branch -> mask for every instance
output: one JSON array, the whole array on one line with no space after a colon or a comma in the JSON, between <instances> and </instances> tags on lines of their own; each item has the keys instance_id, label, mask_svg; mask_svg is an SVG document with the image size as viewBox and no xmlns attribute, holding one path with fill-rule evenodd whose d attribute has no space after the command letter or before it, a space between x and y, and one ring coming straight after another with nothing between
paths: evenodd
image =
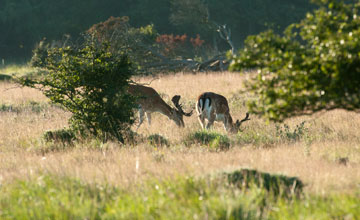
<instances>
[{"instance_id":1,"label":"branch","mask_svg":"<svg viewBox=\"0 0 360 220\"><path fill-rule=\"evenodd\" d=\"M235 54L235 48L231 39L231 29L226 27L226 24L222 25L219 25L217 31L218 32L219 32L220 37L224 40L230 45L231 49L231 53L234 54Z\"/></svg>"}]
</instances>

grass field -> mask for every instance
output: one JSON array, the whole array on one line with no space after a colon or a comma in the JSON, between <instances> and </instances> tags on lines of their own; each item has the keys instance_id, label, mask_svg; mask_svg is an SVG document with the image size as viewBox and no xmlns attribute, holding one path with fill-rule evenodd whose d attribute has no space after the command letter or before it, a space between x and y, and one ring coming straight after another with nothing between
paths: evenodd
<instances>
[{"instance_id":1,"label":"grass field","mask_svg":"<svg viewBox=\"0 0 360 220\"><path fill-rule=\"evenodd\" d=\"M44 141L43 135L46 131L65 128L70 114L50 102L39 91L20 87L10 81L2 80L0 87L0 219L85 219L307 219L360 219L360 114L338 110L289 119L282 124L268 123L264 119L251 115L251 120L243 124L242 131L235 135L228 135L221 124L216 124L211 131L202 131L195 114L185 120L186 128L180 129L164 115L153 114L151 127L145 122L138 131L142 141L135 144L103 143L97 140L88 140L70 145ZM225 72L221 73L181 73L166 76L133 78L137 82L148 83L160 93L169 104L172 96L179 94L186 112L194 107L197 96L204 91L218 92L228 98L232 116L237 119L243 118L247 111L243 101L253 98L239 93L247 74ZM304 185L302 195L288 198L271 194L261 186L253 184L248 188L234 186L223 179L212 178L225 172L229 173L246 168L273 175L299 178ZM32 71L23 67L0 68L0 75L25 74ZM151 142L150 137L161 137L166 144L162 145ZM208 142L198 141L199 135L215 139Z\"/></svg>"}]
</instances>

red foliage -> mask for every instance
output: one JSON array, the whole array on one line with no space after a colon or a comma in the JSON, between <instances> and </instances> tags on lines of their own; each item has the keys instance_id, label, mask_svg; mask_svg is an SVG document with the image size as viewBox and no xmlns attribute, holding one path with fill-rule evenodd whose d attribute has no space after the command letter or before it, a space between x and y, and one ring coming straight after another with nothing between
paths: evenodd
<instances>
[{"instance_id":1,"label":"red foliage","mask_svg":"<svg viewBox=\"0 0 360 220\"><path fill-rule=\"evenodd\" d=\"M165 34L161 35L156 38L156 42L163 47L163 54L168 56L171 55L177 56L176 55L180 56L184 55L190 51L188 50L196 49L202 46L205 41L200 39L200 35L198 33L196 37L197 38L191 38L189 39L186 34L173 36L175 35L171 34Z\"/></svg>"},{"instance_id":2,"label":"red foliage","mask_svg":"<svg viewBox=\"0 0 360 220\"><path fill-rule=\"evenodd\" d=\"M129 17L125 16L121 17L116 17L110 16L106 21L95 24L86 31L89 33L95 35L98 39L99 40L109 40L109 39L115 30L120 30L127 29L128 27Z\"/></svg>"},{"instance_id":3,"label":"red foliage","mask_svg":"<svg viewBox=\"0 0 360 220\"><path fill-rule=\"evenodd\" d=\"M191 42L194 48L202 46L205 41L200 39L200 35L198 34L197 33L196 38L190 38L190 42Z\"/></svg>"}]
</instances>

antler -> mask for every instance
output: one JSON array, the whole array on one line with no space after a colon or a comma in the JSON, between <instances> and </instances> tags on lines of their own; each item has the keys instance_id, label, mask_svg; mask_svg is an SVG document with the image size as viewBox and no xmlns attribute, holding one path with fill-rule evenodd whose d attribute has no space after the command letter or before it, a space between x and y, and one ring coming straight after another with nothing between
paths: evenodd
<instances>
[{"instance_id":1,"label":"antler","mask_svg":"<svg viewBox=\"0 0 360 220\"><path fill-rule=\"evenodd\" d=\"M177 109L184 115L189 117L190 116L192 115L193 111L193 109L191 112L187 113L184 112L182 108L182 106L183 105L179 104L179 101L181 97L180 95L175 95L172 99L172 101Z\"/></svg>"},{"instance_id":2,"label":"antler","mask_svg":"<svg viewBox=\"0 0 360 220\"><path fill-rule=\"evenodd\" d=\"M249 115L249 114L247 111L245 118L240 121L240 124L248 120L250 120Z\"/></svg>"}]
</instances>

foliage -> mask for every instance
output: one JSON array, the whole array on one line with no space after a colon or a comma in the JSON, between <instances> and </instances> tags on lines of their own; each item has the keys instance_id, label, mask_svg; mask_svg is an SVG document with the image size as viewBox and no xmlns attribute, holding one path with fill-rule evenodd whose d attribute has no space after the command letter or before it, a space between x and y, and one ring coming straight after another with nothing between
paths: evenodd
<instances>
[{"instance_id":1,"label":"foliage","mask_svg":"<svg viewBox=\"0 0 360 220\"><path fill-rule=\"evenodd\" d=\"M200 35L198 33L195 39L191 37L189 39L186 34L173 36L175 35L171 34L164 34L162 35L161 35L156 38L156 42L160 45L161 51L162 54L167 57L178 58L176 57L191 58L197 55L200 56L201 54L201 48L204 43L204 40L200 39Z\"/></svg>"},{"instance_id":2,"label":"foliage","mask_svg":"<svg viewBox=\"0 0 360 220\"><path fill-rule=\"evenodd\" d=\"M126 53L133 62L133 64L138 69L136 70L145 71L145 65L152 63L157 61L156 56L153 55L153 50L151 49L155 43L155 39L157 35L157 33L153 25L148 25L143 27L137 28L131 27L129 23L129 19L127 16L119 17L112 17L112 16L105 21L95 24L89 29L88 28L87 33L91 34L100 43L106 42L110 42L112 52L113 51L122 51Z\"/></svg>"},{"instance_id":3,"label":"foliage","mask_svg":"<svg viewBox=\"0 0 360 220\"><path fill-rule=\"evenodd\" d=\"M258 70L254 77L246 83L246 89L259 99L247 103L251 112L262 115L271 120L279 121L292 116L307 114L311 114L318 111L339 108L354 111L359 111L360 105L359 69L360 59L358 52L360 48L360 19L357 14L360 9L360 3L347 3L335 0L317 1L322 6L317 10L307 14L306 18L297 24L290 25L281 37L270 30L255 36L247 37L245 48L232 58L231 70L237 70L257 68Z\"/></svg>"},{"instance_id":4,"label":"foliage","mask_svg":"<svg viewBox=\"0 0 360 220\"><path fill-rule=\"evenodd\" d=\"M230 139L225 135L223 135L213 131L203 130L199 131L194 132L196 133L190 133L186 138L184 142L187 146L194 144L205 145L209 147L209 150L216 151L226 150L229 149L230 145Z\"/></svg>"},{"instance_id":5,"label":"foliage","mask_svg":"<svg viewBox=\"0 0 360 220\"><path fill-rule=\"evenodd\" d=\"M240 46L247 35L263 31L269 24L280 30L289 24L297 21L312 7L308 1L298 0L289 1L285 0L264 1L260 0L225 0L221 1L215 0L197 1L171 0L151 0L137 1L125 0L121 1L115 0L100 1L96 0L79 1L65 0L55 2L44 0L33 1L29 0L3 0L0 9L0 28L3 32L0 36L0 57L9 60L17 59L22 61L30 57L35 44L45 37L50 41L55 40L61 40L66 33L76 40L80 34L94 24L105 20L111 16L117 17L127 15L130 19L131 27L141 27L151 24L161 33L171 33L175 35L185 33L189 36L194 36L199 33L206 42L212 42L215 33L200 19L207 18L207 10L212 20L228 25L231 29L235 45ZM181 25L173 21L172 17L178 17L182 14ZM193 8L198 4L205 7ZM202 11L196 11L197 8L203 8ZM220 44L220 48L225 47Z\"/></svg>"},{"instance_id":6,"label":"foliage","mask_svg":"<svg viewBox=\"0 0 360 220\"><path fill-rule=\"evenodd\" d=\"M132 27L129 23L129 18L125 16L123 17L111 17L105 21L94 25L86 32L90 34L100 43L105 41L110 43L112 51L123 51L127 53L132 61L138 73L145 74L176 70L180 69L192 61L184 61L184 59L194 58L194 56L202 56L207 53L208 47L203 47L204 40L200 39L200 35L197 35L196 38L188 37L186 34L182 35L165 34L159 35L152 24L137 28Z\"/></svg>"},{"instance_id":7,"label":"foliage","mask_svg":"<svg viewBox=\"0 0 360 220\"><path fill-rule=\"evenodd\" d=\"M133 122L133 115L132 111L134 99L125 91L132 74L131 64L127 56L123 54L115 54L110 51L110 47L106 44L98 45L91 41L82 48L67 47L63 48L54 48L48 51L49 55L46 61L46 68L49 73L42 78L38 79L23 78L19 80L23 85L32 87L41 90L53 103L57 103L73 114L70 120L71 127L83 134L89 133L105 141L112 137L122 142L124 141L122 133L129 129L129 125Z\"/></svg>"}]
</instances>

